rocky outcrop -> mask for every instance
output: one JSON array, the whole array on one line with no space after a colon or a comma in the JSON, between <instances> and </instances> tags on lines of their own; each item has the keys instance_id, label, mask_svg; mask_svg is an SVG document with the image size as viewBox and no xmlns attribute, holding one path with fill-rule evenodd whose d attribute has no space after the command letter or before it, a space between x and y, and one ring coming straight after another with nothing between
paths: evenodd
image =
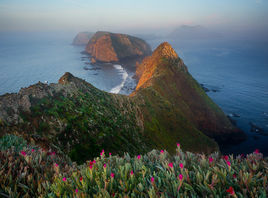
<instances>
[{"instance_id":1,"label":"rocky outcrop","mask_svg":"<svg viewBox=\"0 0 268 198\"><path fill-rule=\"evenodd\" d=\"M90 40L90 38L95 34L92 32L79 32L75 37L73 40L72 45L80 45L84 46L82 45L87 45L89 40Z\"/></svg>"},{"instance_id":2,"label":"rocky outcrop","mask_svg":"<svg viewBox=\"0 0 268 198\"><path fill-rule=\"evenodd\" d=\"M143 40L129 35L123 34L118 34L107 32L97 32L92 37L88 43L86 47L86 52L90 54L95 61L102 62L119 62L125 59L131 58L142 57L146 56L151 54L151 49L149 45Z\"/></svg>"}]
</instances>

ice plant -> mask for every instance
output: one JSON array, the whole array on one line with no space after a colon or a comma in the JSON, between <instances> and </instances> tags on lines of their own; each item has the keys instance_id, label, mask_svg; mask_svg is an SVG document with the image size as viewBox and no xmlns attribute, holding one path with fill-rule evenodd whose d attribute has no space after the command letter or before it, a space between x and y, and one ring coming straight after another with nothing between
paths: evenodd
<instances>
[{"instance_id":1,"label":"ice plant","mask_svg":"<svg viewBox=\"0 0 268 198\"><path fill-rule=\"evenodd\" d=\"M164 150L161 150L160 153L163 154L164 152Z\"/></svg>"},{"instance_id":2,"label":"ice plant","mask_svg":"<svg viewBox=\"0 0 268 198\"><path fill-rule=\"evenodd\" d=\"M109 157L110 156L113 154L109 153Z\"/></svg>"},{"instance_id":3,"label":"ice plant","mask_svg":"<svg viewBox=\"0 0 268 198\"><path fill-rule=\"evenodd\" d=\"M182 180L183 179L183 175L181 173L179 176L179 180Z\"/></svg>"},{"instance_id":4,"label":"ice plant","mask_svg":"<svg viewBox=\"0 0 268 198\"><path fill-rule=\"evenodd\" d=\"M227 164L230 168L231 164L230 161L226 161Z\"/></svg>"},{"instance_id":5,"label":"ice plant","mask_svg":"<svg viewBox=\"0 0 268 198\"><path fill-rule=\"evenodd\" d=\"M59 164L55 163L55 166L58 167L58 165Z\"/></svg>"},{"instance_id":6,"label":"ice plant","mask_svg":"<svg viewBox=\"0 0 268 198\"><path fill-rule=\"evenodd\" d=\"M183 163L180 163L179 165L182 170L184 166Z\"/></svg>"},{"instance_id":7,"label":"ice plant","mask_svg":"<svg viewBox=\"0 0 268 198\"><path fill-rule=\"evenodd\" d=\"M229 159L230 158L226 155L223 157L225 161L228 161Z\"/></svg>"},{"instance_id":8,"label":"ice plant","mask_svg":"<svg viewBox=\"0 0 268 198\"><path fill-rule=\"evenodd\" d=\"M84 180L83 179L82 175L80 178L80 181Z\"/></svg>"},{"instance_id":9,"label":"ice plant","mask_svg":"<svg viewBox=\"0 0 268 198\"><path fill-rule=\"evenodd\" d=\"M151 177L151 183L154 183L154 179L155 181L154 177Z\"/></svg>"},{"instance_id":10,"label":"ice plant","mask_svg":"<svg viewBox=\"0 0 268 198\"><path fill-rule=\"evenodd\" d=\"M93 166L94 165L90 165L89 167L92 171Z\"/></svg>"},{"instance_id":11,"label":"ice plant","mask_svg":"<svg viewBox=\"0 0 268 198\"><path fill-rule=\"evenodd\" d=\"M170 163L167 165L171 168L173 168L173 163Z\"/></svg>"},{"instance_id":12,"label":"ice plant","mask_svg":"<svg viewBox=\"0 0 268 198\"><path fill-rule=\"evenodd\" d=\"M209 157L209 163L212 163L213 162L213 158L211 157Z\"/></svg>"},{"instance_id":13,"label":"ice plant","mask_svg":"<svg viewBox=\"0 0 268 198\"><path fill-rule=\"evenodd\" d=\"M139 155L138 154L137 159L140 159L142 157Z\"/></svg>"},{"instance_id":14,"label":"ice plant","mask_svg":"<svg viewBox=\"0 0 268 198\"><path fill-rule=\"evenodd\" d=\"M111 178L114 178L115 174L113 173L111 173Z\"/></svg>"},{"instance_id":15,"label":"ice plant","mask_svg":"<svg viewBox=\"0 0 268 198\"><path fill-rule=\"evenodd\" d=\"M61 180L66 181L66 177L65 177Z\"/></svg>"},{"instance_id":16,"label":"ice plant","mask_svg":"<svg viewBox=\"0 0 268 198\"><path fill-rule=\"evenodd\" d=\"M78 193L78 189L75 189L75 192Z\"/></svg>"},{"instance_id":17,"label":"ice plant","mask_svg":"<svg viewBox=\"0 0 268 198\"><path fill-rule=\"evenodd\" d=\"M225 191L227 192L231 195L234 195L234 191L233 187L228 187L230 188Z\"/></svg>"},{"instance_id":18,"label":"ice plant","mask_svg":"<svg viewBox=\"0 0 268 198\"><path fill-rule=\"evenodd\" d=\"M259 149L257 149L253 152L256 154L259 154L260 153Z\"/></svg>"},{"instance_id":19,"label":"ice plant","mask_svg":"<svg viewBox=\"0 0 268 198\"><path fill-rule=\"evenodd\" d=\"M180 147L180 143L177 143L177 147Z\"/></svg>"},{"instance_id":20,"label":"ice plant","mask_svg":"<svg viewBox=\"0 0 268 198\"><path fill-rule=\"evenodd\" d=\"M34 152L36 150L33 149L30 151Z\"/></svg>"},{"instance_id":21,"label":"ice plant","mask_svg":"<svg viewBox=\"0 0 268 198\"><path fill-rule=\"evenodd\" d=\"M104 164L103 167L106 168L106 164Z\"/></svg>"},{"instance_id":22,"label":"ice plant","mask_svg":"<svg viewBox=\"0 0 268 198\"><path fill-rule=\"evenodd\" d=\"M24 151L19 152L24 156L26 156L26 152Z\"/></svg>"},{"instance_id":23,"label":"ice plant","mask_svg":"<svg viewBox=\"0 0 268 198\"><path fill-rule=\"evenodd\" d=\"M133 176L134 174L133 170L131 170L130 175Z\"/></svg>"}]
</instances>

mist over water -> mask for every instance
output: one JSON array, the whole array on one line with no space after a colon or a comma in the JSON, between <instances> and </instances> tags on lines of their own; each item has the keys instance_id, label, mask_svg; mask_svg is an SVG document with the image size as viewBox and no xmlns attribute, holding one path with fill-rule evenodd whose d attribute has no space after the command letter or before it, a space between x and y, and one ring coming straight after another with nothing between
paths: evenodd
<instances>
[{"instance_id":1,"label":"mist over water","mask_svg":"<svg viewBox=\"0 0 268 198\"><path fill-rule=\"evenodd\" d=\"M161 42L168 41L178 53L188 67L189 71L198 82L201 83L210 90L207 94L222 108L225 113L231 115L236 114L241 117L232 117L236 122L238 127L245 131L248 136L248 140L240 144L223 148L223 152L228 153L244 153L251 152L257 148L268 156L268 137L251 132L249 122L251 122L268 132L268 58L267 42L252 41L246 40L230 40L224 39L204 40L174 40L162 38L156 38L152 39L148 38L147 42L152 46L152 49L156 48ZM74 75L83 79L100 89L108 92L126 94L130 94L135 86L135 81L132 77L134 73L125 69L121 66L108 64L103 66L91 65L88 56L80 53L85 48L70 45L75 34L47 33L30 33L24 34L14 33L12 34L0 33L0 95L4 94L8 92L18 92L21 87L26 87L39 81L43 82L56 83L61 76L66 72L70 72Z\"/></svg>"}]
</instances>

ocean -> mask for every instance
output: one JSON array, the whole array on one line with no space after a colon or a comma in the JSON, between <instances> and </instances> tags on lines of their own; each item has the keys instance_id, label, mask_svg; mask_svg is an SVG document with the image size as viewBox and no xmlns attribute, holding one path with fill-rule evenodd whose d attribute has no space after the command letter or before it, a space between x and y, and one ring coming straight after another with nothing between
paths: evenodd
<instances>
[{"instance_id":1,"label":"ocean","mask_svg":"<svg viewBox=\"0 0 268 198\"><path fill-rule=\"evenodd\" d=\"M179 55L184 61L193 77L208 90L207 94L212 98L235 123L239 128L246 132L248 137L246 141L240 144L229 146L222 148L223 154L232 154L248 153L252 152L257 148L268 157L268 55L267 42L232 40L186 40L182 41L178 40L171 40L162 38L146 41L151 45L153 50L159 44L164 41L168 41L172 45ZM105 91L114 93L127 94L131 93L135 87L134 72L126 69L119 65L113 65L109 64L101 66L91 65L88 56L82 53L84 47L71 45L74 34L61 33L0 33L0 95L7 93L11 93L18 92L21 87L26 87L39 81L51 83L56 83L65 72L69 72L78 77L84 79L98 88Z\"/></svg>"}]
</instances>

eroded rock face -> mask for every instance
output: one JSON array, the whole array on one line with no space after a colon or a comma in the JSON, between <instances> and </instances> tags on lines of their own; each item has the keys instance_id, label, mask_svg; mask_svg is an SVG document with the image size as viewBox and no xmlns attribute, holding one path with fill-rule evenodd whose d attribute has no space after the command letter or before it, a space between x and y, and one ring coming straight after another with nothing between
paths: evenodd
<instances>
[{"instance_id":1,"label":"eroded rock face","mask_svg":"<svg viewBox=\"0 0 268 198\"><path fill-rule=\"evenodd\" d=\"M97 32L90 40L86 47L86 52L90 54L95 61L104 62L118 62L124 59L138 57L143 57L151 54L151 49L149 45L144 41L143 40L129 35L123 34L118 34L106 32Z\"/></svg>"},{"instance_id":2,"label":"eroded rock face","mask_svg":"<svg viewBox=\"0 0 268 198\"><path fill-rule=\"evenodd\" d=\"M88 43L88 42L93 35L95 33L89 32L79 32L75 37L73 40L72 44L75 45L87 45Z\"/></svg>"}]
</instances>

